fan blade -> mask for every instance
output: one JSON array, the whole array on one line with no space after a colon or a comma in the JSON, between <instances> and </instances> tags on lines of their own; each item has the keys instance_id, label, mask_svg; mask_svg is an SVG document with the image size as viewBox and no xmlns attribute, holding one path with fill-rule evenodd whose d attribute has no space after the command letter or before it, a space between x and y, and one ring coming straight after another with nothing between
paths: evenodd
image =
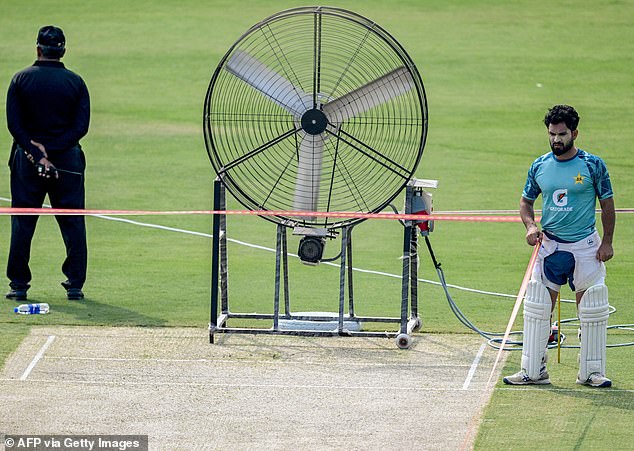
<instances>
[{"instance_id":1,"label":"fan blade","mask_svg":"<svg viewBox=\"0 0 634 451\"><path fill-rule=\"evenodd\" d=\"M298 166L295 189L294 202L294 209L300 211L316 211L318 207L318 203L322 165L323 150L325 138L323 134L315 135L304 133L300 142L298 152ZM313 218L305 218L313 220Z\"/></svg>"},{"instance_id":2,"label":"fan blade","mask_svg":"<svg viewBox=\"0 0 634 451\"><path fill-rule=\"evenodd\" d=\"M237 50L227 62L225 67L227 71L257 90L285 109L296 118L300 118L303 113L311 107L312 98L279 74L265 65L255 58L243 51Z\"/></svg>"},{"instance_id":3,"label":"fan blade","mask_svg":"<svg viewBox=\"0 0 634 451\"><path fill-rule=\"evenodd\" d=\"M409 91L414 85L414 81L409 71L403 66L395 70L328 103L324 104L322 109L331 124L337 126L342 122L365 112L374 107L387 102L396 97Z\"/></svg>"}]
</instances>

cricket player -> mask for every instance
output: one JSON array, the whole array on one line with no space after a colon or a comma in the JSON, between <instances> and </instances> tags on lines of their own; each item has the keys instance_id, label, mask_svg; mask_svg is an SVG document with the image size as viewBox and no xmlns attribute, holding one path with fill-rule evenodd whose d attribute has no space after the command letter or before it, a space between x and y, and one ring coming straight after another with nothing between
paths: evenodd
<instances>
[{"instance_id":1,"label":"cricket player","mask_svg":"<svg viewBox=\"0 0 634 451\"><path fill-rule=\"evenodd\" d=\"M524 334L521 370L515 374L504 378L504 383L513 385L551 384L546 368L548 339L550 334L550 320L561 286L567 283L575 293L581 332L580 358L577 383L594 387L610 387L612 382L606 376L606 356L607 322L609 314L608 290L605 284L606 271L604 262L612 258L614 253L612 244L615 225L615 209L610 178L606 165L602 159L576 147L575 143L578 133L579 114L572 106L555 104L544 118L552 151L537 158L530 167L520 202L520 215L526 228L526 239L529 245L541 244L531 280L528 285L524 305ZM541 193L542 199L541 231L535 222L534 202ZM601 207L602 237L597 232L595 210L597 198Z\"/></svg>"}]
</instances>

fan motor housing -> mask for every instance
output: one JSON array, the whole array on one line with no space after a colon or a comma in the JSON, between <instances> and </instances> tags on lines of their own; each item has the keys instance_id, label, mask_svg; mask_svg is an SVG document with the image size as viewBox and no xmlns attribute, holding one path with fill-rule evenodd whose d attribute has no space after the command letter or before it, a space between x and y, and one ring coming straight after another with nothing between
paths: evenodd
<instances>
[{"instance_id":1,"label":"fan motor housing","mask_svg":"<svg viewBox=\"0 0 634 451\"><path fill-rule=\"evenodd\" d=\"M326 240L322 237L310 236L304 236L299 243L298 255L302 263L310 265L317 265L322 259Z\"/></svg>"},{"instance_id":2,"label":"fan motor housing","mask_svg":"<svg viewBox=\"0 0 634 451\"><path fill-rule=\"evenodd\" d=\"M321 110L315 108L307 111L302 115L301 122L302 129L307 133L312 135L316 135L320 134L326 130L328 123L326 116Z\"/></svg>"},{"instance_id":3,"label":"fan motor housing","mask_svg":"<svg viewBox=\"0 0 634 451\"><path fill-rule=\"evenodd\" d=\"M301 262L308 265L317 265L322 260L326 241L326 238L333 238L334 236L332 232L323 228L301 227L295 227L293 231L293 235L297 235L302 237L299 242L298 253Z\"/></svg>"}]
</instances>

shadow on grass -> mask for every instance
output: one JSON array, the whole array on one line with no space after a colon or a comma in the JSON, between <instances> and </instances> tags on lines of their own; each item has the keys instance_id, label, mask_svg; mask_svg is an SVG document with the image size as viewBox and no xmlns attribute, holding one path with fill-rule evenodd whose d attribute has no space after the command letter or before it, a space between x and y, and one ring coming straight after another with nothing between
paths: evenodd
<instances>
[{"instance_id":1,"label":"shadow on grass","mask_svg":"<svg viewBox=\"0 0 634 451\"><path fill-rule=\"evenodd\" d=\"M83 325L92 326L96 325L111 326L163 326L168 322L163 318L148 315L131 309L109 304L103 303L91 298L80 301L59 301L50 303L50 313L45 315L12 315L7 318L7 323L18 323L34 325ZM47 302L29 298L28 303ZM10 312L18 303L10 305Z\"/></svg>"},{"instance_id":2,"label":"shadow on grass","mask_svg":"<svg viewBox=\"0 0 634 451\"><path fill-rule=\"evenodd\" d=\"M630 392L616 391L609 388L598 388L582 386L578 386L578 390L567 390L557 391L558 395L585 401L590 403L597 407L611 407L628 411L634 411L634 393Z\"/></svg>"}]
</instances>

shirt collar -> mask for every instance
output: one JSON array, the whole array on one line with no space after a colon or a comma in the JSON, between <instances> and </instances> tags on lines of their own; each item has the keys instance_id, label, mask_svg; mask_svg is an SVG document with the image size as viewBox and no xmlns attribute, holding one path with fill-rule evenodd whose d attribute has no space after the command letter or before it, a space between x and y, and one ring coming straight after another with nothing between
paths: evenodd
<instances>
[{"instance_id":1,"label":"shirt collar","mask_svg":"<svg viewBox=\"0 0 634 451\"><path fill-rule=\"evenodd\" d=\"M60 61L44 60L37 60L34 62L34 66L49 67L58 67L65 68L64 64Z\"/></svg>"}]
</instances>

